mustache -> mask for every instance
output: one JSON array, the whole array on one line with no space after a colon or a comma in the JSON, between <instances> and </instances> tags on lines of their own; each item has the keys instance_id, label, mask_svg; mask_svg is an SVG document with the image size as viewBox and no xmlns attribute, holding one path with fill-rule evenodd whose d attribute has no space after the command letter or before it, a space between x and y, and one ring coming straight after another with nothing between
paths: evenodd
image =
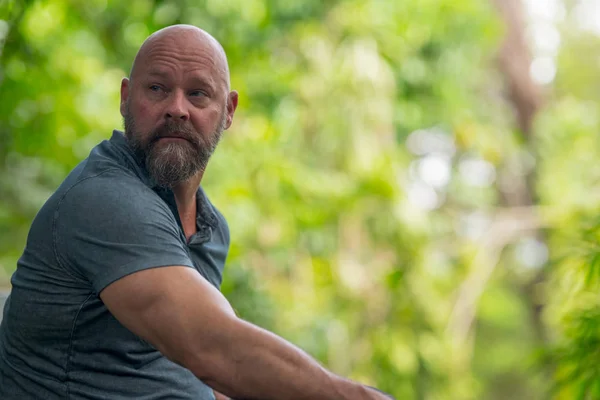
<instances>
[{"instance_id":1,"label":"mustache","mask_svg":"<svg viewBox=\"0 0 600 400\"><path fill-rule=\"evenodd\" d=\"M184 139L196 146L200 145L198 144L197 134L195 134L194 130L184 124L172 122L165 122L162 126L156 129L152 134L148 143L150 146L162 138L169 137L179 138Z\"/></svg>"}]
</instances>

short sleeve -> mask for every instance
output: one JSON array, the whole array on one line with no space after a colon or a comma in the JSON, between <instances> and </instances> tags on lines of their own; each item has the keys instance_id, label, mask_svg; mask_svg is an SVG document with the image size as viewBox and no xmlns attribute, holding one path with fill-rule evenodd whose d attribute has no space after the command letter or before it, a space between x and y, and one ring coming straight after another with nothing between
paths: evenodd
<instances>
[{"instance_id":1,"label":"short sleeve","mask_svg":"<svg viewBox=\"0 0 600 400\"><path fill-rule=\"evenodd\" d=\"M164 266L187 266L193 268L193 264L185 247L185 239L173 214L166 203L153 191L136 178L125 174L118 170L109 170L99 175L82 180L69 189L59 203L54 216L54 241L55 251L58 262L72 274L89 282L98 294L111 283L130 274L141 270Z\"/></svg>"}]
</instances>

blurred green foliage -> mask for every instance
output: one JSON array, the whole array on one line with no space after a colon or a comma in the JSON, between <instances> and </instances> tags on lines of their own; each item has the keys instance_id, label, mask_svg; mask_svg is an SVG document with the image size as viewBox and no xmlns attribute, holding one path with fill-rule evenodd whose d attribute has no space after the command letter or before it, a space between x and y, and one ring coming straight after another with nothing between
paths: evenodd
<instances>
[{"instance_id":1,"label":"blurred green foliage","mask_svg":"<svg viewBox=\"0 0 600 400\"><path fill-rule=\"evenodd\" d=\"M591 399L600 397L600 310L599 191L600 91L600 37L578 29L569 7L557 27L562 34L556 78L543 88L545 103L535 122L535 140L526 144L518 129L495 58L505 30L492 4L481 0L200 0L60 0L28 1L0 0L0 280L7 286L25 242L30 220L66 174L121 122L118 110L120 79L127 74L137 48L149 33L172 23L190 23L208 30L222 43L229 57L233 88L240 92L240 107L205 175L204 187L231 224L232 244L223 290L241 316L291 340L338 373L378 387L402 399ZM523 177L532 172L536 203L532 207L506 208L501 195L519 192Z\"/></svg>"}]
</instances>

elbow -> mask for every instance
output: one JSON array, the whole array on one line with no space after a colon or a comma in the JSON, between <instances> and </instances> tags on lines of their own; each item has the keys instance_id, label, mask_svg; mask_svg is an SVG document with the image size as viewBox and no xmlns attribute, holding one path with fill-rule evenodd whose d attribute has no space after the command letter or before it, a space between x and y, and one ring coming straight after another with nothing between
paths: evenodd
<instances>
[{"instance_id":1,"label":"elbow","mask_svg":"<svg viewBox=\"0 0 600 400\"><path fill-rule=\"evenodd\" d=\"M212 387L211 383L222 381L222 376L218 371L222 369L218 367L222 361L218 358L211 357L205 354L190 353L183 356L179 364L189 370L200 380Z\"/></svg>"},{"instance_id":2,"label":"elbow","mask_svg":"<svg viewBox=\"0 0 600 400\"><path fill-rule=\"evenodd\" d=\"M172 356L171 360L191 371L197 378L208 384L215 383L224 384L223 380L234 370L234 365L235 361L234 356L236 352L235 345L235 333L239 327L240 320L233 314L233 318L227 318L212 329L203 331L202 334L195 336L177 350L171 352Z\"/></svg>"},{"instance_id":3,"label":"elbow","mask_svg":"<svg viewBox=\"0 0 600 400\"><path fill-rule=\"evenodd\" d=\"M157 350L164 356L171 361L189 370L199 379L208 384L209 381L219 380L216 371L220 370L219 366L225 359L223 352L216 349L216 348L209 350L204 346L187 345L167 346L156 346Z\"/></svg>"}]
</instances>

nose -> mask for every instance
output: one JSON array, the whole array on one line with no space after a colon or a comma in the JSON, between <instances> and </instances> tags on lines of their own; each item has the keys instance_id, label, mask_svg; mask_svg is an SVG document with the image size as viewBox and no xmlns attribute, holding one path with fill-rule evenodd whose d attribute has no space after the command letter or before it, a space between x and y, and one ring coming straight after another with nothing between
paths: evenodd
<instances>
[{"instance_id":1,"label":"nose","mask_svg":"<svg viewBox=\"0 0 600 400\"><path fill-rule=\"evenodd\" d=\"M185 95L181 91L177 90L173 91L169 97L169 102L165 111L165 119L180 119L186 122L189 118L189 111L187 107L187 101Z\"/></svg>"}]
</instances>

